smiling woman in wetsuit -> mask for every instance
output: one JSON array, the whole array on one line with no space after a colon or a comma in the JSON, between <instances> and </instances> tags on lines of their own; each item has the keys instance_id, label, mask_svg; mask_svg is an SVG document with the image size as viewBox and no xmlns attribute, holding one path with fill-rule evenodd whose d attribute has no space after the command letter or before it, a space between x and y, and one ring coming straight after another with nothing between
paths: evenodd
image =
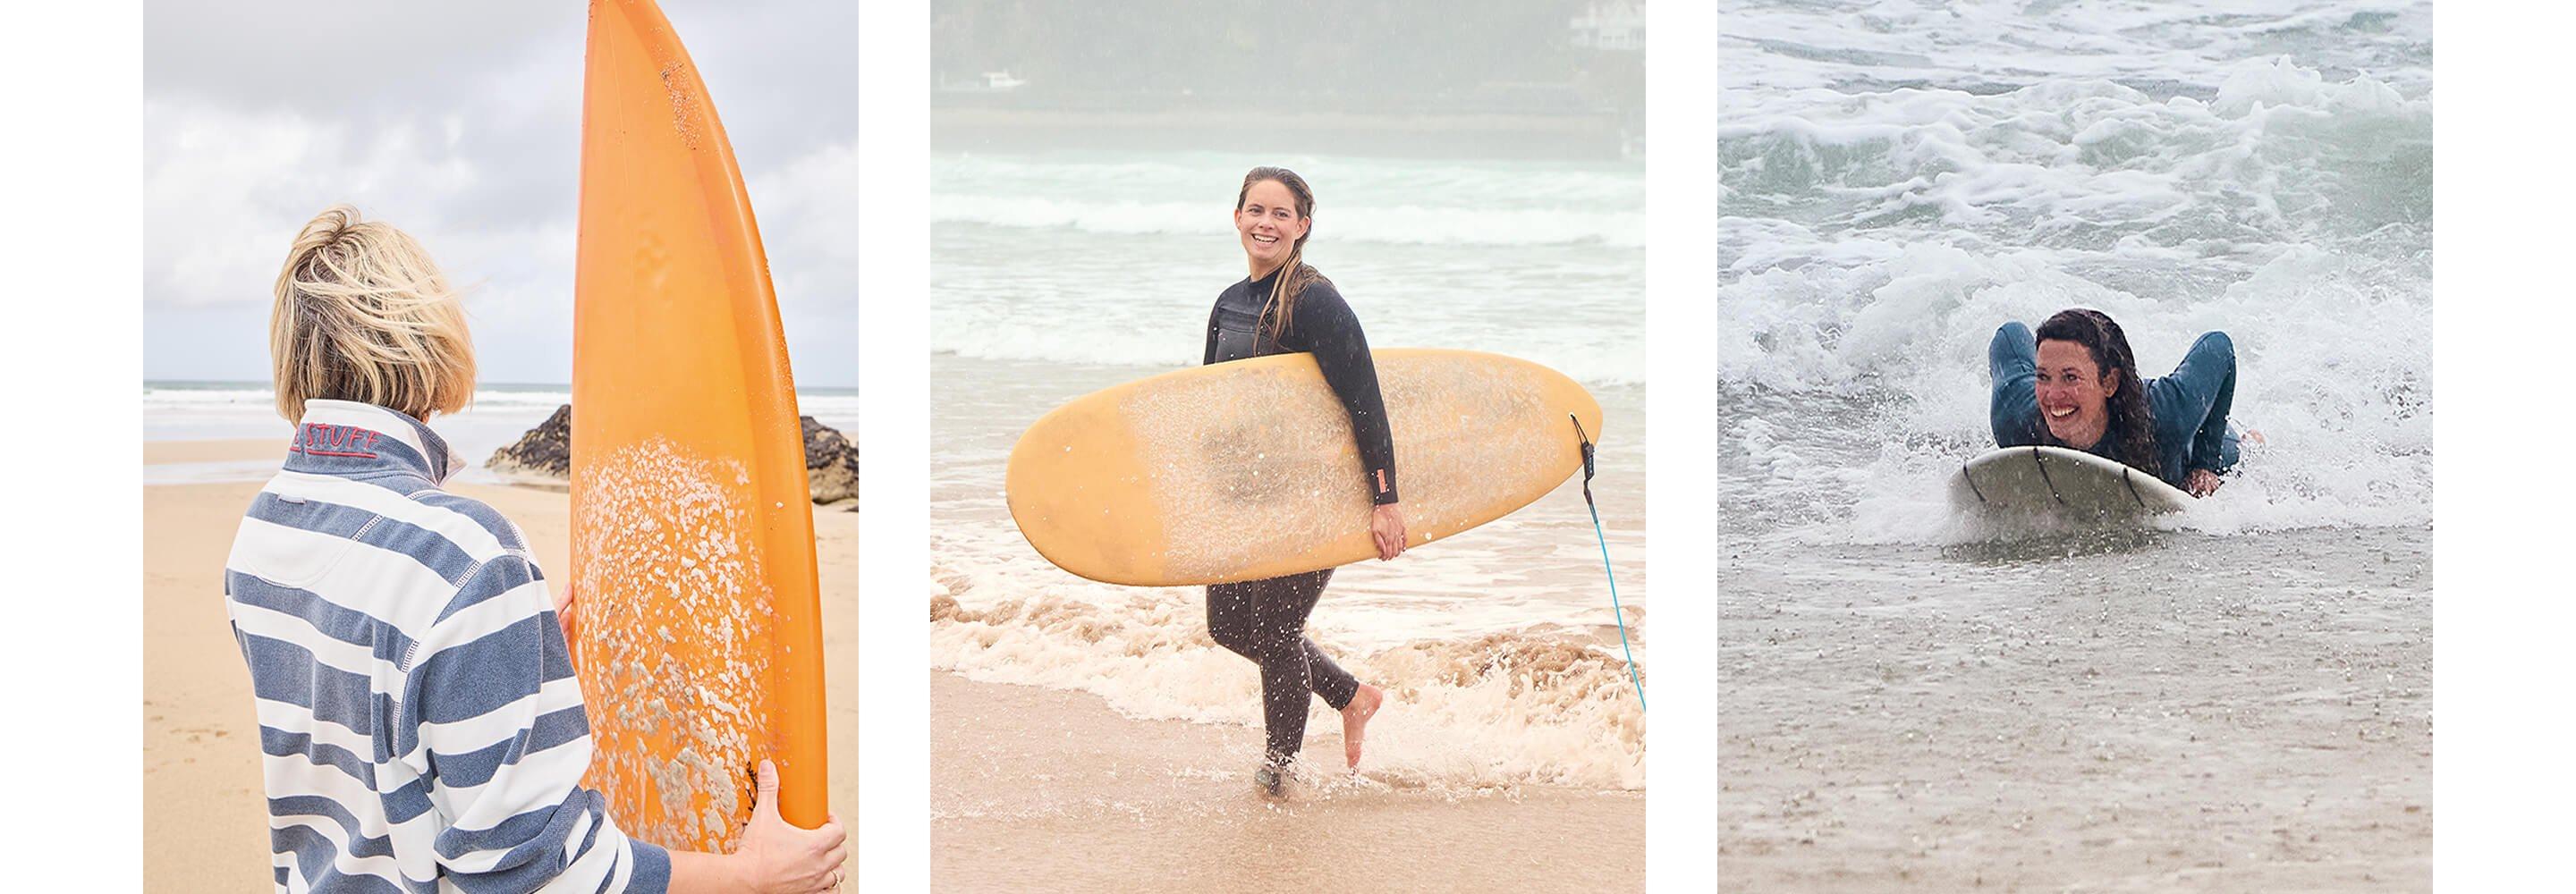
<instances>
[{"instance_id":1,"label":"smiling woman in wetsuit","mask_svg":"<svg viewBox=\"0 0 2576 894\"><path fill-rule=\"evenodd\" d=\"M2146 471L2198 498L2215 491L2238 457L2238 440L2228 421L2237 378L2232 340L2223 332L2204 332L2169 376L2141 381L2128 341L2118 324L2099 311L2078 308L2061 311L2042 323L2036 333L2017 321L2000 326L1990 345L1991 425L1998 447L2049 445L2079 449Z\"/></svg>"},{"instance_id":2,"label":"smiling woman in wetsuit","mask_svg":"<svg viewBox=\"0 0 2576 894\"><path fill-rule=\"evenodd\" d=\"M1259 167L1245 175L1232 220L1248 262L1249 275L1221 292L1210 315L1203 362L1207 364L1292 352L1311 352L1329 386L1349 414L1362 465L1353 484L1372 495L1374 506L1368 524L1382 561L1403 553L1407 536L1398 501L1391 436L1368 344L1355 316L1331 282L1301 259L1312 225L1313 193L1301 176L1283 168ZM1267 750L1254 780L1270 796L1283 792L1287 768L1302 746L1311 691L1341 713L1347 763L1355 768L1360 760L1364 728L1383 701L1382 690L1353 678L1303 635L1303 626L1334 571L1323 570L1269 579L1208 585L1206 623L1214 641L1260 665Z\"/></svg>"}]
</instances>

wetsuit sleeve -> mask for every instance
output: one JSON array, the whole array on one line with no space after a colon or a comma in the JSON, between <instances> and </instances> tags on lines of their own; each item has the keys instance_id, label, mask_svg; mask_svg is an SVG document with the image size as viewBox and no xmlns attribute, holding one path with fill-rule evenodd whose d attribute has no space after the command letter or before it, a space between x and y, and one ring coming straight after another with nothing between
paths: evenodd
<instances>
[{"instance_id":1,"label":"wetsuit sleeve","mask_svg":"<svg viewBox=\"0 0 2576 894\"><path fill-rule=\"evenodd\" d=\"M1320 283L1309 286L1298 299L1290 335L1313 354L1326 381L1349 414L1363 466L1364 481L1375 505L1399 503L1390 429L1368 343L1353 311L1330 284Z\"/></svg>"},{"instance_id":2,"label":"wetsuit sleeve","mask_svg":"<svg viewBox=\"0 0 2576 894\"><path fill-rule=\"evenodd\" d=\"M2234 463L2235 455L2227 427L2236 380L2236 361L2231 338L2222 332L2212 331L2201 335L2172 374L2158 382L2172 392L2166 407L2157 408L2160 414L2170 407L2175 415L2169 429L2160 416L2159 435L2190 439L2183 468L2226 472Z\"/></svg>"},{"instance_id":3,"label":"wetsuit sleeve","mask_svg":"<svg viewBox=\"0 0 2576 894\"><path fill-rule=\"evenodd\" d=\"M603 795L580 786L592 752L581 692L544 582L523 558L505 557L483 563L468 577L442 617L421 640L407 678L395 744L400 759L421 775L425 809L436 811L440 822L434 843L441 876L453 889L467 892L600 891L659 892L668 888L669 860L662 848L626 837L610 819Z\"/></svg>"},{"instance_id":4,"label":"wetsuit sleeve","mask_svg":"<svg viewBox=\"0 0 2576 894\"><path fill-rule=\"evenodd\" d=\"M2035 394L2036 364L2035 339L2030 329L2020 322L2010 322L1999 327L1989 345L1989 360L1992 389L1990 395L1990 424L1997 447L2025 446L2043 443L2039 433L2039 417Z\"/></svg>"},{"instance_id":5,"label":"wetsuit sleeve","mask_svg":"<svg viewBox=\"0 0 2576 894\"><path fill-rule=\"evenodd\" d=\"M1211 365L1215 363L1219 344L1218 313L1216 306L1212 305L1210 314L1205 330L1205 342L1202 365ZM1218 303L1222 302L1221 295Z\"/></svg>"}]
</instances>

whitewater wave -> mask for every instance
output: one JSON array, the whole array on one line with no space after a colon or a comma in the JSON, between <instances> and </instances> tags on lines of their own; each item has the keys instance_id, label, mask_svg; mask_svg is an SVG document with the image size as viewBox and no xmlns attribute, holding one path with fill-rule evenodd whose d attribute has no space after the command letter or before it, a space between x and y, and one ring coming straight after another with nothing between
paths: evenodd
<instances>
[{"instance_id":1,"label":"whitewater wave","mask_svg":"<svg viewBox=\"0 0 2576 894\"><path fill-rule=\"evenodd\" d=\"M2097 253L2105 263L2204 263L2244 273L2287 244L2359 239L2393 229L2414 236L2430 228L2432 105L2364 76L2336 83L2283 59L2240 64L2210 102L2181 97L2162 100L2110 81L2053 82L1992 95L1940 89L1909 89L1852 96L1818 95L1814 105L1733 119L1720 127L1720 161L1728 216L1767 221L1759 227L1734 229L1720 247L1726 267L1744 273L1826 259L1831 236L1862 231L1901 232L1946 244L1992 251L2050 248Z\"/></svg>"},{"instance_id":2,"label":"whitewater wave","mask_svg":"<svg viewBox=\"0 0 2576 894\"><path fill-rule=\"evenodd\" d=\"M1644 718L1624 662L1611 647L1551 634L1493 633L1469 639L1418 641L1358 655L1328 639L1321 642L1348 670L1388 692L1390 702L1369 727L1372 776L1456 788L1546 784L1634 790L1643 788ZM1132 589L1109 600L1045 596L989 598L952 574L930 590L931 656L934 668L957 671L972 679L1094 692L1127 717L1261 726L1258 672L1244 659L1216 645L1204 630L1203 606L1193 588ZM1339 719L1318 702L1309 729L1332 730ZM1631 607L1630 634L1642 641L1643 610Z\"/></svg>"},{"instance_id":3,"label":"whitewater wave","mask_svg":"<svg viewBox=\"0 0 2576 894\"><path fill-rule=\"evenodd\" d=\"M1961 460L1989 448L1986 346L2001 323L2036 322L2065 307L2096 307L2122 322L2144 375L2163 374L2202 331L2228 331L2240 353L2234 422L2262 433L2224 489L2170 524L2215 533L2313 526L2429 524L2431 491L2431 142L2428 30L2420 5L2355 6L2292 0L2214 17L2201 10L1937 8L1893 0L1852 11L1865 28L1835 28L1836 16L1764 7L1728 29L1757 48L1730 65L1730 115L1721 123L1720 372L1728 447L1720 459L1731 501L1779 536L1806 542L1937 542L1957 535L1942 485ZM1898 46L1904 33L1928 35L1929 45ZM1960 23L1989 18L2006 36Z\"/></svg>"},{"instance_id":4,"label":"whitewater wave","mask_svg":"<svg viewBox=\"0 0 2576 894\"><path fill-rule=\"evenodd\" d=\"M2163 95L2206 95L2225 79L2234 61L2293 53L2305 63L2341 74L2371 73L2418 93L2430 86L2431 6L2419 0L2258 0L2221 3L2104 4L2048 0L2002 3L1961 3L1944 0L1875 0L1831 4L1746 0L1730 9L1720 47L1731 106L1761 102L1809 88L1871 93L1930 83L1974 88L1982 92L2009 90L2044 76L2117 80Z\"/></svg>"},{"instance_id":5,"label":"whitewater wave","mask_svg":"<svg viewBox=\"0 0 2576 894\"><path fill-rule=\"evenodd\" d=\"M1865 265L1750 275L1727 288L1721 325L1736 338L1720 367L1738 404L1765 407L1766 419L1737 418L1729 427L1734 483L1803 538L1871 542L1941 540L1950 529L1943 483L1962 459L1988 448L1986 346L2005 321L2032 323L2070 305L2099 308L2121 322L2146 373L2162 374L2201 331L2227 330L2240 351L2234 422L2259 433L2227 487L2178 522L2213 533L2342 524L2422 524L2431 521L2430 284L2410 259L2385 259L2301 248L2285 251L2246 278L2188 305L2144 297L2068 273L2045 250L1990 257L1950 247L1917 244Z\"/></svg>"},{"instance_id":6,"label":"whitewater wave","mask_svg":"<svg viewBox=\"0 0 2576 894\"><path fill-rule=\"evenodd\" d=\"M1318 232L1328 232L1333 241L1403 245L1513 246L1560 244L1593 244L1634 247L1644 245L1645 223L1634 211L1451 208L1420 205L1340 206L1318 211ZM1228 235L1220 203L1215 214L1203 203L1072 200L1021 196L941 195L932 204L934 222L1037 229L1064 229L1120 235Z\"/></svg>"},{"instance_id":7,"label":"whitewater wave","mask_svg":"<svg viewBox=\"0 0 2576 894\"><path fill-rule=\"evenodd\" d=\"M1069 340L1054 332L1012 327L960 327L934 332L934 352L975 359L1081 364L1109 367L1180 368L1196 365L1201 359L1191 339L1198 337L1195 325L1170 332L1104 331L1083 340ZM1555 369L1588 386L1631 387L1644 384L1649 365L1642 351L1605 353L1597 341L1580 331L1515 332L1510 339L1498 338L1489 330L1388 326L1383 331L1404 331L1405 341L1387 346L1448 347L1465 346L1527 360Z\"/></svg>"}]
</instances>

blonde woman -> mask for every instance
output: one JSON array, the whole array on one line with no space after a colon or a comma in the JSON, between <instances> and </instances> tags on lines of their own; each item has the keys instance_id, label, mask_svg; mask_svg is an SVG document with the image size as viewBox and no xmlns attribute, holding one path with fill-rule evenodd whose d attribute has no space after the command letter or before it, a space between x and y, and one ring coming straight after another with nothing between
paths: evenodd
<instances>
[{"instance_id":1,"label":"blonde woman","mask_svg":"<svg viewBox=\"0 0 2576 894\"><path fill-rule=\"evenodd\" d=\"M341 205L322 212L297 235L275 284L271 342L278 412L298 427L281 470L252 502L226 564L227 610L255 687L276 884L280 891L821 891L836 888L846 849L837 819L809 832L786 823L776 811L777 774L766 761L760 766L757 810L734 855L671 851L622 835L599 794L580 785L592 751L584 706L555 604L518 528L483 503L442 491L439 484L462 464L424 420L463 408L475 384L475 359L461 307L421 245L401 231Z\"/></svg>"}]
</instances>

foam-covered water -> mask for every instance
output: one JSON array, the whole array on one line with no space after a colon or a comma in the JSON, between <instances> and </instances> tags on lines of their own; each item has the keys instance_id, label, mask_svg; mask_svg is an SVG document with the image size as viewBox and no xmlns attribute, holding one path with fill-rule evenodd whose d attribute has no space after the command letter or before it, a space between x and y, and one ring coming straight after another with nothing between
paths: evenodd
<instances>
[{"instance_id":1,"label":"foam-covered water","mask_svg":"<svg viewBox=\"0 0 2576 894\"><path fill-rule=\"evenodd\" d=\"M2213 5L1840 3L1752 3L1726 17L1719 148L1722 192L1719 256L1722 491L1730 532L1785 542L1931 542L1946 536L1942 482L1962 458L1988 447L1986 344L2001 322L2036 322L2067 306L2098 307L2122 323L2146 375L2168 372L2197 333L2224 329L2240 351L2235 421L2264 434L2228 485L2179 523L2217 533L2319 526L2428 524L2431 516L2431 156L2430 15L2424 4L2293 2Z\"/></svg>"},{"instance_id":2,"label":"foam-covered water","mask_svg":"<svg viewBox=\"0 0 2576 894\"><path fill-rule=\"evenodd\" d=\"M147 381L142 388L143 432L146 440L178 440L284 438L289 426L276 415L273 390L263 382ZM560 406L570 401L569 385L481 384L464 411L431 419L430 425L468 465L456 480L479 483L499 481L480 466L493 452L545 421ZM264 479L275 471L275 462L207 463L147 467L146 483ZM810 388L799 391L800 411L831 427L853 435L861 417L856 389Z\"/></svg>"},{"instance_id":3,"label":"foam-covered water","mask_svg":"<svg viewBox=\"0 0 2576 894\"><path fill-rule=\"evenodd\" d=\"M1349 672L1388 691L1391 701L1370 726L1366 769L1372 776L1449 790L1539 783L1626 790L1643 788L1644 718L1615 641L1555 610L1549 619L1480 634L1472 621L1397 627L1403 615L1453 610L1475 594L1390 592L1384 587L1344 594L1338 578L1307 631ZM979 680L1091 691L1128 716L1240 725L1251 743L1261 725L1259 677L1251 664L1208 638L1199 588L1128 588L1092 583L1033 583L1032 576L961 570L943 564L931 595L932 664ZM1319 766L1339 768L1339 751L1329 746L1339 718L1318 700L1310 712L1309 736L1324 736ZM1641 613L1631 608L1631 635L1642 637ZM1411 633L1410 641L1376 646L1398 631ZM1642 645L1636 655L1641 669L1651 662ZM1593 614L1609 625L1606 604Z\"/></svg>"}]
</instances>

